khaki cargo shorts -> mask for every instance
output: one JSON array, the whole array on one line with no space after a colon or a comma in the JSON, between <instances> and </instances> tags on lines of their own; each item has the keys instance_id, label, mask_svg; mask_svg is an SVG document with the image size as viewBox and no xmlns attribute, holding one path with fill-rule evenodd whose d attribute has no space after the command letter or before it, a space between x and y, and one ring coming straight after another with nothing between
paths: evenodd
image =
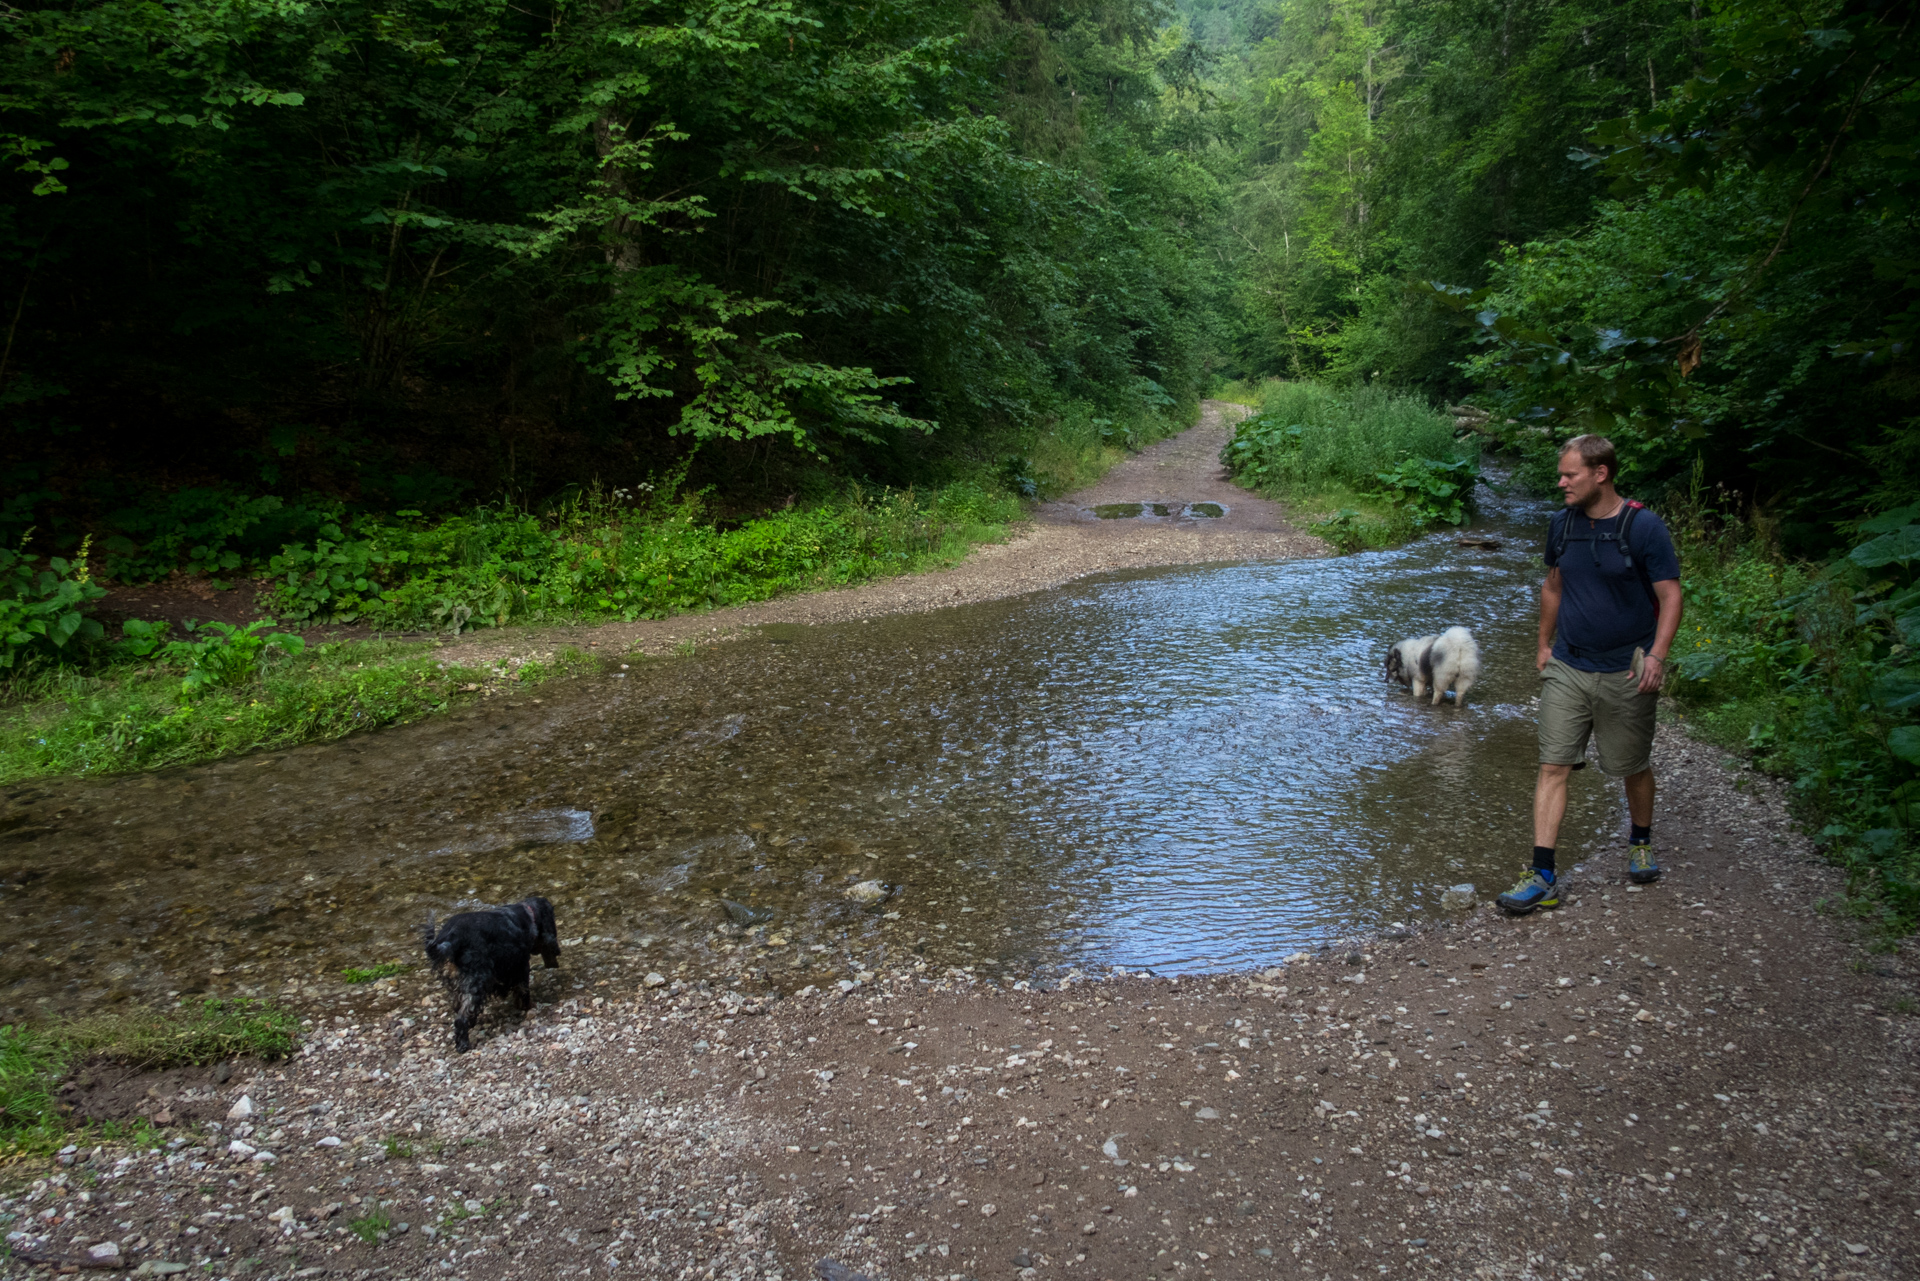
<instances>
[{"instance_id":1,"label":"khaki cargo shorts","mask_svg":"<svg viewBox=\"0 0 1920 1281\"><path fill-rule=\"evenodd\" d=\"M1656 721L1657 694L1640 694L1634 672L1593 673L1575 669L1553 658L1543 670L1538 723L1539 763L1576 766L1583 762L1589 737L1594 740L1600 770L1612 777L1625 777L1649 768Z\"/></svg>"}]
</instances>

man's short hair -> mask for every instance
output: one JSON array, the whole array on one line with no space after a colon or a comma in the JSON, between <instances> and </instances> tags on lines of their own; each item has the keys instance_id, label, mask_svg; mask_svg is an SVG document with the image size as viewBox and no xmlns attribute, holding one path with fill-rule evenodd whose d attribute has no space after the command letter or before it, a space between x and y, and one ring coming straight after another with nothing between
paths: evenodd
<instances>
[{"instance_id":1,"label":"man's short hair","mask_svg":"<svg viewBox=\"0 0 1920 1281\"><path fill-rule=\"evenodd\" d=\"M1559 456L1563 457L1568 453L1578 453L1584 465L1590 469L1603 467L1607 469L1606 480L1616 483L1619 469L1615 447L1609 439L1596 434L1583 434L1568 441L1563 445Z\"/></svg>"}]
</instances>

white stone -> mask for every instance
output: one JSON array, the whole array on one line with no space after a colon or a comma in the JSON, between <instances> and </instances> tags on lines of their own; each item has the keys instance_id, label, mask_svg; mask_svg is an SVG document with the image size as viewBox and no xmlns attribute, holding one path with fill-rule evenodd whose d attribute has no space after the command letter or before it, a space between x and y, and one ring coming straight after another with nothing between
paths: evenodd
<instances>
[{"instance_id":1,"label":"white stone","mask_svg":"<svg viewBox=\"0 0 1920 1281\"><path fill-rule=\"evenodd\" d=\"M106 1264L110 1266L118 1266L121 1261L121 1251L117 1242L107 1241L88 1246L88 1258L96 1264Z\"/></svg>"},{"instance_id":2,"label":"white stone","mask_svg":"<svg viewBox=\"0 0 1920 1281\"><path fill-rule=\"evenodd\" d=\"M228 1110L227 1117L228 1122L236 1122L246 1120L255 1115L255 1108L250 1096L244 1095Z\"/></svg>"},{"instance_id":3,"label":"white stone","mask_svg":"<svg viewBox=\"0 0 1920 1281\"><path fill-rule=\"evenodd\" d=\"M320 1139L316 1142L316 1146L321 1147L337 1147L342 1144L342 1140L337 1136L330 1135Z\"/></svg>"},{"instance_id":4,"label":"white stone","mask_svg":"<svg viewBox=\"0 0 1920 1281\"><path fill-rule=\"evenodd\" d=\"M843 894L846 898L855 902L871 905L885 901L893 892L893 887L876 879L862 881L848 888Z\"/></svg>"},{"instance_id":5,"label":"white stone","mask_svg":"<svg viewBox=\"0 0 1920 1281\"><path fill-rule=\"evenodd\" d=\"M227 1150L230 1155L243 1158L254 1155L257 1149L241 1140L235 1139L229 1143Z\"/></svg>"},{"instance_id":6,"label":"white stone","mask_svg":"<svg viewBox=\"0 0 1920 1281\"><path fill-rule=\"evenodd\" d=\"M643 979L644 986L651 988L663 986L668 982L665 976L657 972L649 972Z\"/></svg>"}]
</instances>

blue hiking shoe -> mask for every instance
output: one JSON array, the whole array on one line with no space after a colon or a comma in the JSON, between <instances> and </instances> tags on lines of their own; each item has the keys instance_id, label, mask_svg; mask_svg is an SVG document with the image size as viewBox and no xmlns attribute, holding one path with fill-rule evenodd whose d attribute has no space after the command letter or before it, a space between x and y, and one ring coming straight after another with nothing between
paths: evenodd
<instances>
[{"instance_id":1,"label":"blue hiking shoe","mask_svg":"<svg viewBox=\"0 0 1920 1281\"><path fill-rule=\"evenodd\" d=\"M1629 846L1627 861L1627 871L1630 881L1639 884L1651 883L1660 877L1661 870L1656 861L1650 845L1636 844Z\"/></svg>"},{"instance_id":2,"label":"blue hiking shoe","mask_svg":"<svg viewBox=\"0 0 1920 1281\"><path fill-rule=\"evenodd\" d=\"M1504 910L1513 915L1525 915L1539 908L1555 909L1560 905L1556 884L1547 879L1536 868L1530 872L1510 890L1498 896L1495 902Z\"/></svg>"}]
</instances>

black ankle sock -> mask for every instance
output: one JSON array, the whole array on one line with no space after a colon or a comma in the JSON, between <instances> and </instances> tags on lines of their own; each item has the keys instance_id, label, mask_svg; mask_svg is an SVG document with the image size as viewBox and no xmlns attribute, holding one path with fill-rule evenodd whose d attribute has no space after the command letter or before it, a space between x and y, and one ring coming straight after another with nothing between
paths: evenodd
<instances>
[{"instance_id":1,"label":"black ankle sock","mask_svg":"<svg viewBox=\"0 0 1920 1281\"><path fill-rule=\"evenodd\" d=\"M1551 879L1555 871L1555 847L1534 846L1533 850L1533 869L1544 872Z\"/></svg>"},{"instance_id":2,"label":"black ankle sock","mask_svg":"<svg viewBox=\"0 0 1920 1281\"><path fill-rule=\"evenodd\" d=\"M1630 824L1631 831L1630 836L1630 845L1641 845L1650 844L1651 838L1651 829L1649 825Z\"/></svg>"}]
</instances>

